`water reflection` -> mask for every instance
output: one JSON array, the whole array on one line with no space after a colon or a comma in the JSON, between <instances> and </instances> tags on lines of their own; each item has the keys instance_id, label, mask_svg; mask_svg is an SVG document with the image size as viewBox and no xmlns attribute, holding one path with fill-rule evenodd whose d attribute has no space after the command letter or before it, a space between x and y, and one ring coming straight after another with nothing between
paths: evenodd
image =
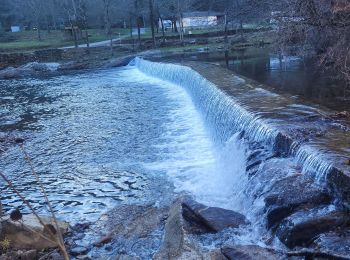
<instances>
[{"instance_id":1,"label":"water reflection","mask_svg":"<svg viewBox=\"0 0 350 260\"><path fill-rule=\"evenodd\" d=\"M297 95L306 100L314 103L321 104L335 110L341 111L350 109L350 92L345 90L345 84L334 78L321 70L313 60L302 59L296 56L284 56L273 53L270 48L251 48L220 52L213 52L179 55L184 60L197 60L217 63L227 67L237 73L267 85L277 93L288 93L293 95Z\"/></svg>"}]
</instances>

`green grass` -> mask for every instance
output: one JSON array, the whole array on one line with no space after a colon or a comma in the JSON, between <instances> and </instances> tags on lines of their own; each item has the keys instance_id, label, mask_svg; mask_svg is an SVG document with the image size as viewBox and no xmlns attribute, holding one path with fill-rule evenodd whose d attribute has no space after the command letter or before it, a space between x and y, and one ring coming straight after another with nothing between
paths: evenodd
<instances>
[{"instance_id":1,"label":"green grass","mask_svg":"<svg viewBox=\"0 0 350 260\"><path fill-rule=\"evenodd\" d=\"M49 33L46 31L42 31L41 34L42 41L38 41L37 31L24 31L16 33L7 32L0 35L0 50L4 51L27 50L45 48L51 48L67 46L74 45L74 41L70 40L65 40L63 32L59 30L53 30ZM96 29L89 29L88 31L90 44L91 43L110 39L105 33L104 30ZM112 32L112 37L114 38L125 35L129 33L129 29L114 29ZM85 43L85 39L80 39L79 44ZM85 32L82 32L83 36L85 35Z\"/></svg>"}]
</instances>

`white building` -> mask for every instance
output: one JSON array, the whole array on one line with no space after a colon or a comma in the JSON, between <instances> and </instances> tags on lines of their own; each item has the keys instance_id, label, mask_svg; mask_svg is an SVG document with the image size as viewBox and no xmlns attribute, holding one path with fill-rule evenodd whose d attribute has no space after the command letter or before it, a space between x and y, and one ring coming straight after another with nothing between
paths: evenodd
<instances>
[{"instance_id":1,"label":"white building","mask_svg":"<svg viewBox=\"0 0 350 260\"><path fill-rule=\"evenodd\" d=\"M20 26L11 26L11 32L20 32Z\"/></svg>"},{"instance_id":2,"label":"white building","mask_svg":"<svg viewBox=\"0 0 350 260\"><path fill-rule=\"evenodd\" d=\"M209 12L201 11L203 12L197 11L199 12L193 12L183 13L182 23L184 28L196 28L215 26L219 24L220 23L220 19L223 18L224 15L220 13L213 12Z\"/></svg>"}]
</instances>

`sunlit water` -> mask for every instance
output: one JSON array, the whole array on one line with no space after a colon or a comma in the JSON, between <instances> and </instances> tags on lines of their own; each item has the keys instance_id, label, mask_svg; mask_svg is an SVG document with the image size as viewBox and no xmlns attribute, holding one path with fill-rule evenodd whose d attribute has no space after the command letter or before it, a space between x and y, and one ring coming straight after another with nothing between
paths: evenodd
<instances>
[{"instance_id":1,"label":"sunlit water","mask_svg":"<svg viewBox=\"0 0 350 260\"><path fill-rule=\"evenodd\" d=\"M70 221L71 223L96 220L102 213L121 203L162 203L167 200L171 200L173 192L185 191L195 195L198 200L207 204L229 208L238 209L242 207L244 199L237 185L244 182L245 149L234 134L226 144L215 144L205 126L204 121L185 89L177 85L147 76L133 66L91 73L63 76L53 78L5 81L0 81L1 108L0 113L2 135L22 136L26 139L25 147L33 162L35 170L39 175L60 218ZM47 212L43 199L20 149L14 145L1 154L0 168L13 182L18 190L42 213ZM1 180L1 199L7 211L18 206L26 210L23 204Z\"/></svg>"}]
</instances>

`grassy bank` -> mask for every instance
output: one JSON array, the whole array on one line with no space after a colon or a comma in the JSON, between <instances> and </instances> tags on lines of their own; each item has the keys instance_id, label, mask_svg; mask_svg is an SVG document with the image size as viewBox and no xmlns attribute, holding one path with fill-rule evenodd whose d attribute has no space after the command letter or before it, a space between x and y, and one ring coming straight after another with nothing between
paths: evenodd
<instances>
[{"instance_id":1,"label":"grassy bank","mask_svg":"<svg viewBox=\"0 0 350 260\"><path fill-rule=\"evenodd\" d=\"M49 32L47 31L41 31L41 36L42 40L40 42L38 39L37 31L24 31L15 33L7 32L0 34L0 51L20 51L36 49L45 48L54 48L67 46L74 45L74 40L65 40L63 31L59 30L53 30ZM96 29L89 29L88 31L90 43L107 40L110 38L105 34L104 30ZM114 29L112 33L113 38L125 35L129 33L129 29ZM85 44L85 39L80 39L78 44ZM83 31L83 36L85 33Z\"/></svg>"}]
</instances>

